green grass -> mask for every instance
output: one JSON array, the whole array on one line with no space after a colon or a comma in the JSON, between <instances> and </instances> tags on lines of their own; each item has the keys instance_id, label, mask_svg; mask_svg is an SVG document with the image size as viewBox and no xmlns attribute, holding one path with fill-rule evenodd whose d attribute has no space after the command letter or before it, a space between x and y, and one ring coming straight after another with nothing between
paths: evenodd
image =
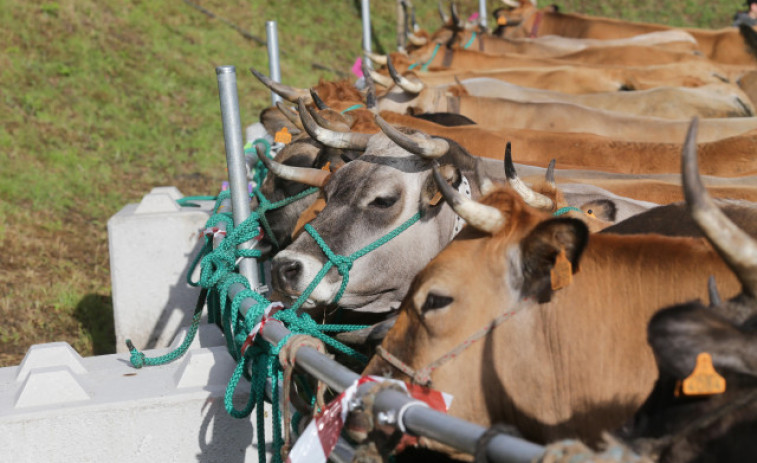
<instances>
[{"instance_id":1,"label":"green grass","mask_svg":"<svg viewBox=\"0 0 757 463\"><path fill-rule=\"evenodd\" d=\"M0 0L0 193L0 314L0 365L15 365L31 344L61 340L69 342L83 355L114 352L106 228L107 219L128 203L136 202L154 186L176 185L186 194L214 194L223 179L225 163L215 66L236 65L241 116L245 125L256 121L261 110L269 105L269 93L246 71L251 65L267 73L266 48L246 38L220 20L210 18L183 1L66 0L55 2ZM266 20L277 20L282 52L281 71L286 83L307 88L321 79L337 79L334 73L313 69L313 62L347 72L359 52L361 39L359 1L201 1L205 8L264 39ZM563 10L645 21L714 28L727 26L741 2L623 1L559 1ZM374 51L392 51L395 45L395 1L372 1L372 14L375 36ZM420 24L431 31L439 26L436 2L415 0ZM477 10L477 1L460 1L463 16ZM500 4L489 0L490 9Z\"/></svg>"}]
</instances>

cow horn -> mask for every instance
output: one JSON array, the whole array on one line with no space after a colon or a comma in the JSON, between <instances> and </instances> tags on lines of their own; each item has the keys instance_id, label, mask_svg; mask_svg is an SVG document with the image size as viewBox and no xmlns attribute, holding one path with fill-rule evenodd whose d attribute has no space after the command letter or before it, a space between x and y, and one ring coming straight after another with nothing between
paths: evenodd
<instances>
[{"instance_id":1,"label":"cow horn","mask_svg":"<svg viewBox=\"0 0 757 463\"><path fill-rule=\"evenodd\" d=\"M310 94L313 101L316 106L319 110L330 109L328 105L322 100L315 89L311 87L310 90Z\"/></svg>"},{"instance_id":2,"label":"cow horn","mask_svg":"<svg viewBox=\"0 0 757 463\"><path fill-rule=\"evenodd\" d=\"M395 83L406 92L414 94L418 94L424 89L424 84L420 82L412 82L403 76L401 76L393 65L392 61L389 57L387 60L387 65L389 73Z\"/></svg>"},{"instance_id":3,"label":"cow horn","mask_svg":"<svg viewBox=\"0 0 757 463\"><path fill-rule=\"evenodd\" d=\"M684 142L682 158L682 181L686 202L693 219L742 284L743 292L753 298L757 298L757 242L737 226L719 209L705 189L698 171L698 161L696 139L698 128L698 120L696 116L692 121Z\"/></svg>"},{"instance_id":4,"label":"cow horn","mask_svg":"<svg viewBox=\"0 0 757 463\"><path fill-rule=\"evenodd\" d=\"M377 64L382 65L386 65L387 59L387 55L375 54L377 53L369 52L365 52L365 55L372 61Z\"/></svg>"},{"instance_id":5,"label":"cow horn","mask_svg":"<svg viewBox=\"0 0 757 463\"><path fill-rule=\"evenodd\" d=\"M296 88L278 83L251 67L249 69L254 76L262 83L272 91L279 95L283 98L292 103L297 103L298 98L306 98L306 103L310 103L310 96L308 90Z\"/></svg>"},{"instance_id":6,"label":"cow horn","mask_svg":"<svg viewBox=\"0 0 757 463\"><path fill-rule=\"evenodd\" d=\"M366 87L366 93L365 97L366 101L366 108L370 110L375 112L377 104L376 90L375 83L373 77L371 73L372 72L366 60L363 60L362 65L361 65Z\"/></svg>"},{"instance_id":7,"label":"cow horn","mask_svg":"<svg viewBox=\"0 0 757 463\"><path fill-rule=\"evenodd\" d=\"M373 70L370 70L369 73L370 76L373 81L385 87L390 88L394 86L394 82L391 78L377 72Z\"/></svg>"},{"instance_id":8,"label":"cow horn","mask_svg":"<svg viewBox=\"0 0 757 463\"><path fill-rule=\"evenodd\" d=\"M263 148L258 144L256 147L256 152L258 157L268 170L277 176L286 179L317 187L323 187L330 176L330 172L314 168L289 166L277 162L267 156Z\"/></svg>"},{"instance_id":9,"label":"cow horn","mask_svg":"<svg viewBox=\"0 0 757 463\"><path fill-rule=\"evenodd\" d=\"M444 11L443 5L441 0L439 0L438 5L438 10L442 24L442 26L447 25L449 21L449 18Z\"/></svg>"},{"instance_id":10,"label":"cow horn","mask_svg":"<svg viewBox=\"0 0 757 463\"><path fill-rule=\"evenodd\" d=\"M386 122L380 115L376 114L375 121L385 135L398 145L408 151L427 159L433 159L438 158L446 154L450 147L448 142L444 139L438 138L423 139L412 137L403 133Z\"/></svg>"},{"instance_id":11,"label":"cow horn","mask_svg":"<svg viewBox=\"0 0 757 463\"><path fill-rule=\"evenodd\" d=\"M351 149L363 150L366 148L371 135L367 134L351 132L339 132L330 130L319 126L311 116L305 106L304 99L300 98L298 102L298 110L304 129L310 136L324 145L334 148Z\"/></svg>"},{"instance_id":12,"label":"cow horn","mask_svg":"<svg viewBox=\"0 0 757 463\"><path fill-rule=\"evenodd\" d=\"M457 7L457 5L454 1L450 1L450 10L452 21L452 26L461 29L464 27L464 22L460 19Z\"/></svg>"},{"instance_id":13,"label":"cow horn","mask_svg":"<svg viewBox=\"0 0 757 463\"><path fill-rule=\"evenodd\" d=\"M545 210L550 210L554 208L554 203L550 198L535 191L529 187L518 177L512 160L511 151L511 143L507 141L504 164L506 176L509 184L528 205L535 208Z\"/></svg>"},{"instance_id":14,"label":"cow horn","mask_svg":"<svg viewBox=\"0 0 757 463\"><path fill-rule=\"evenodd\" d=\"M453 210L471 226L481 231L493 234L502 229L505 223L505 216L501 211L494 207L482 204L468 198L460 193L449 185L439 172L438 163L435 162L432 168L433 172L433 177L446 202L451 206Z\"/></svg>"},{"instance_id":15,"label":"cow horn","mask_svg":"<svg viewBox=\"0 0 757 463\"><path fill-rule=\"evenodd\" d=\"M710 306L717 307L722 306L722 300L719 293L714 275L710 275L708 279L708 293L710 301Z\"/></svg>"},{"instance_id":16,"label":"cow horn","mask_svg":"<svg viewBox=\"0 0 757 463\"><path fill-rule=\"evenodd\" d=\"M306 108L309 112L318 126L332 131L339 132L349 132L350 128L349 124L345 121L343 117L341 122L333 121L326 118L318 111L314 107L307 106ZM326 111L332 111L330 110L323 110Z\"/></svg>"},{"instance_id":17,"label":"cow horn","mask_svg":"<svg viewBox=\"0 0 757 463\"><path fill-rule=\"evenodd\" d=\"M420 26L418 24L416 20L416 12L415 7L411 5L411 22L412 28L414 32L418 32L420 30Z\"/></svg>"},{"instance_id":18,"label":"cow horn","mask_svg":"<svg viewBox=\"0 0 757 463\"><path fill-rule=\"evenodd\" d=\"M302 123L295 110L287 106L281 101L277 101L276 106L284 115L287 119L299 129L304 130Z\"/></svg>"},{"instance_id":19,"label":"cow horn","mask_svg":"<svg viewBox=\"0 0 757 463\"><path fill-rule=\"evenodd\" d=\"M426 45L428 43L428 39L426 37L422 37L418 36L413 33L409 33L408 32L407 37L411 44L418 47Z\"/></svg>"},{"instance_id":20,"label":"cow horn","mask_svg":"<svg viewBox=\"0 0 757 463\"><path fill-rule=\"evenodd\" d=\"M478 182L480 191L482 196L484 196L492 192L497 187L488 176L483 172L482 161L481 159L477 159L476 163L475 172Z\"/></svg>"},{"instance_id":21,"label":"cow horn","mask_svg":"<svg viewBox=\"0 0 757 463\"><path fill-rule=\"evenodd\" d=\"M556 188L555 175L555 169L556 159L552 159L549 164L546 171L545 176L545 180L551 188Z\"/></svg>"}]
</instances>

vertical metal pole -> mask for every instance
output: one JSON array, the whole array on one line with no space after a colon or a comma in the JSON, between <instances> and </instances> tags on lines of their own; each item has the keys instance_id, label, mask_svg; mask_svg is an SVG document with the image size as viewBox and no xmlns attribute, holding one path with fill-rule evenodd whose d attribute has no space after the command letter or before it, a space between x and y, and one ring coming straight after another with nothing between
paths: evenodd
<instances>
[{"instance_id":1,"label":"vertical metal pole","mask_svg":"<svg viewBox=\"0 0 757 463\"><path fill-rule=\"evenodd\" d=\"M479 19L481 28L485 30L487 29L487 9L486 0L479 0Z\"/></svg>"},{"instance_id":2,"label":"vertical metal pole","mask_svg":"<svg viewBox=\"0 0 757 463\"><path fill-rule=\"evenodd\" d=\"M236 70L234 66L220 66L216 68L219 91L220 103L226 152L226 157L229 179L229 187L231 195L232 214L235 225L239 225L250 216L250 199L247 187L246 167L243 146L236 80ZM251 258L243 258L239 264L240 273L249 281L251 288L255 289L259 288L259 279L257 267L255 260ZM239 245L239 249L249 249L253 247L249 241Z\"/></svg>"},{"instance_id":3,"label":"vertical metal pole","mask_svg":"<svg viewBox=\"0 0 757 463\"><path fill-rule=\"evenodd\" d=\"M371 35L370 12L370 4L369 0L361 0L362 27L363 29L363 40L364 60L367 60L369 67L373 66L367 56L367 54L371 53Z\"/></svg>"},{"instance_id":4,"label":"vertical metal pole","mask_svg":"<svg viewBox=\"0 0 757 463\"><path fill-rule=\"evenodd\" d=\"M271 79L276 82L281 82L279 55L279 49L277 29L277 25L276 21L267 21L266 25L267 47L269 63L269 74ZM277 101L281 101L281 97L272 90L271 95L272 105L276 105Z\"/></svg>"}]
</instances>

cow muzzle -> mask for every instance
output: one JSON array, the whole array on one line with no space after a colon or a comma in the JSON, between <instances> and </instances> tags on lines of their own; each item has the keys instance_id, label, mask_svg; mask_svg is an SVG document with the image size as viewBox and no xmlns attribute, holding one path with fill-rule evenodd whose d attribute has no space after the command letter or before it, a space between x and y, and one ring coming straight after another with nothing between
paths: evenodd
<instances>
[{"instance_id":1,"label":"cow muzzle","mask_svg":"<svg viewBox=\"0 0 757 463\"><path fill-rule=\"evenodd\" d=\"M284 249L273 258L271 272L273 289L277 292L293 299L300 297L314 280L323 267L324 263L311 256L290 251ZM339 287L338 282L333 282L327 273L317 284L302 305L303 308L311 308L317 305L326 304L332 300Z\"/></svg>"}]
</instances>

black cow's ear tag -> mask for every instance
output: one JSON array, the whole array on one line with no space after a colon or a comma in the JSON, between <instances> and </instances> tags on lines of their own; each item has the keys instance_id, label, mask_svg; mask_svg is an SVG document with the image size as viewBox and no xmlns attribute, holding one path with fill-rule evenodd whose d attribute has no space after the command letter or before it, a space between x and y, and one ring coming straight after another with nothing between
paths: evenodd
<instances>
[{"instance_id":1,"label":"black cow's ear tag","mask_svg":"<svg viewBox=\"0 0 757 463\"><path fill-rule=\"evenodd\" d=\"M561 289L570 285L572 282L573 277L572 264L567 258L564 247L560 251L555 260L555 263L550 272L551 282L551 288L553 291Z\"/></svg>"}]
</instances>

